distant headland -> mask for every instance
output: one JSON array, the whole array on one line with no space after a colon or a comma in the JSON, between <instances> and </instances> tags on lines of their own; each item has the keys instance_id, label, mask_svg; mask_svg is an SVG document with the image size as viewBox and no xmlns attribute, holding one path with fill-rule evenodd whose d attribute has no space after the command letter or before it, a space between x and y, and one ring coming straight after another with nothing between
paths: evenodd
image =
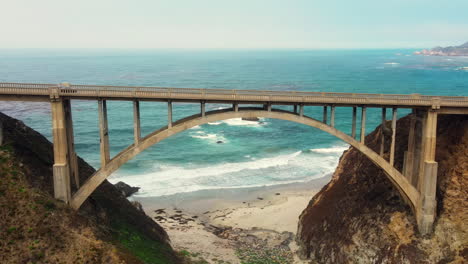
<instances>
[{"instance_id":1,"label":"distant headland","mask_svg":"<svg viewBox=\"0 0 468 264\"><path fill-rule=\"evenodd\" d=\"M425 49L421 51L417 51L413 54L420 55L441 56L468 56L468 42L465 43L459 46L440 47L436 47L432 49L428 50Z\"/></svg>"}]
</instances>

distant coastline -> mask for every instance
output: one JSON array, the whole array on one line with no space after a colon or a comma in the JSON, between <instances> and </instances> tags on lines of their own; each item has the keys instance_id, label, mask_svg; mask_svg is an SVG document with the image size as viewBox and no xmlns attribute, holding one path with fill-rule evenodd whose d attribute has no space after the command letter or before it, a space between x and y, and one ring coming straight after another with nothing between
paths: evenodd
<instances>
[{"instance_id":1,"label":"distant coastline","mask_svg":"<svg viewBox=\"0 0 468 264\"><path fill-rule=\"evenodd\" d=\"M429 50L425 49L421 51L417 51L413 53L416 55L437 56L468 56L468 42L465 43L459 46L440 47L436 47L434 48Z\"/></svg>"}]
</instances>

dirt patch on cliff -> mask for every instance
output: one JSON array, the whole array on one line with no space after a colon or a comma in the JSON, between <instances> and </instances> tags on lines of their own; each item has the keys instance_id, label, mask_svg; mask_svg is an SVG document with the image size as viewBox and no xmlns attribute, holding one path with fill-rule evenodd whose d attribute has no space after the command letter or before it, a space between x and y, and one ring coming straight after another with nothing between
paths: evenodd
<instances>
[{"instance_id":1,"label":"dirt patch on cliff","mask_svg":"<svg viewBox=\"0 0 468 264\"><path fill-rule=\"evenodd\" d=\"M330 183L325 186L311 201L300 217L297 240L303 257L307 257L319 263L461 263L467 258L468 188L468 118L463 116L439 116L438 124L436 161L439 163L437 192L438 212L434 233L428 237L418 236L415 220L410 208L406 205L395 188L380 169L358 151L352 148L344 153ZM404 152L407 148L409 117L398 120L396 144L395 167L401 171ZM379 137L381 126L366 137L366 145L377 152L380 145ZM390 137L386 139L385 151L388 158Z\"/></svg>"}]
</instances>

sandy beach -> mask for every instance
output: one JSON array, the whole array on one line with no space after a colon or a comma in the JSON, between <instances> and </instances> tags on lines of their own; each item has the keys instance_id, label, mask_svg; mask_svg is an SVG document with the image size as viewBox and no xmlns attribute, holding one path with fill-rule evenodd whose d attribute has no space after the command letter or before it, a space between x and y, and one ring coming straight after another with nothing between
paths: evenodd
<instances>
[{"instance_id":1,"label":"sandy beach","mask_svg":"<svg viewBox=\"0 0 468 264\"><path fill-rule=\"evenodd\" d=\"M303 183L298 183L265 187L238 189L211 190L160 197L135 197L143 206L146 212L150 216L168 232L173 247L177 250L189 254L196 259L202 258L210 263L222 263L221 261L232 263L240 263L239 256L244 257L249 254L264 254L273 255L278 259L284 259L286 263L302 263L295 254L297 248L294 241L299 216L313 196L330 180L330 175L322 178Z\"/></svg>"}]
</instances>

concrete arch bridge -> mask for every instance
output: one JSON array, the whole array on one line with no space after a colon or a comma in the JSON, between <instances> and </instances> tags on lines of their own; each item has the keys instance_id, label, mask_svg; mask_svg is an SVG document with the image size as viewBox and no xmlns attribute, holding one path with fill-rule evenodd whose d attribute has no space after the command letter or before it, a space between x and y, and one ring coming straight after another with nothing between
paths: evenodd
<instances>
[{"instance_id":1,"label":"concrete arch bridge","mask_svg":"<svg viewBox=\"0 0 468 264\"><path fill-rule=\"evenodd\" d=\"M382 169L404 199L412 208L418 224L419 231L424 235L431 232L436 212L437 163L435 159L437 115L442 114L461 114L468 115L468 97L458 96L425 96L417 94L405 95L342 93L264 91L250 90L200 89L154 87L133 87L59 84L0 83L0 100L17 101L46 101L51 103L54 156L54 191L55 197L69 204L75 209L79 209L82 204L97 187L116 170L147 148L175 134L196 126L224 119L261 117L291 121L320 129L346 142L367 156L371 161ZM74 143L71 101L77 99L98 101L101 167L83 183L79 183L77 159ZM110 157L108 131L107 108L107 100L133 101L134 143L113 157ZM390 156L388 160L383 157L383 149L385 137L381 134L381 143L380 154L365 145L366 111L369 107L382 108L382 123L386 123L386 109L392 109ZM167 102L167 125L142 138L140 129L140 101ZM397 110L401 108L412 109L413 113L403 171L398 171L394 166ZM335 128L335 111L338 106L352 108L352 127L350 135ZM172 105L179 102L200 104L200 112L174 122L172 116ZM319 120L303 115L306 106L323 106L323 119ZM205 106L210 103L229 104L233 107L215 111L205 111ZM291 105L291 111L275 109L277 105ZM76 184L77 193L71 193L71 184ZM358 107L362 121L357 125ZM356 129L360 129L360 138L356 137ZM260 107L242 107L242 105L257 105Z\"/></svg>"}]
</instances>

